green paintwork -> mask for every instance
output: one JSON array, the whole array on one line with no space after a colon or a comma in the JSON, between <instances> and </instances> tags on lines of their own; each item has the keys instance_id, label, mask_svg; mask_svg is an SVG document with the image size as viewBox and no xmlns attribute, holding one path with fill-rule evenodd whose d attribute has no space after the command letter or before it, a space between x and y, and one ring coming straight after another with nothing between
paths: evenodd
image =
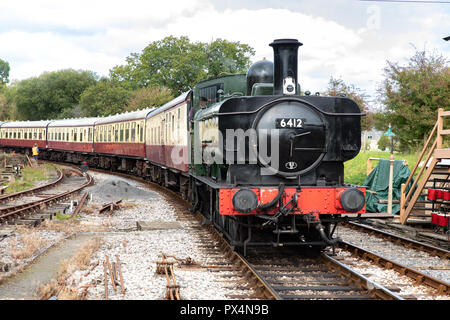
<instances>
[{"instance_id":1,"label":"green paintwork","mask_svg":"<svg viewBox=\"0 0 450 320\"><path fill-rule=\"evenodd\" d=\"M243 96L246 91L246 74L234 74L207 80L198 83L193 89L194 121L198 121L215 116L219 111L220 107L225 100L235 97ZM208 107L200 108L199 103L199 93L201 89L209 87L214 85L218 85L222 86L223 94L217 96L217 102L210 104ZM191 169L195 171L195 174L203 176L207 175L208 171L205 165L192 165ZM220 169L223 165L212 164L209 171L211 176L216 177L220 174ZM194 154L194 138L199 135L194 133L191 137L191 154Z\"/></svg>"}]
</instances>

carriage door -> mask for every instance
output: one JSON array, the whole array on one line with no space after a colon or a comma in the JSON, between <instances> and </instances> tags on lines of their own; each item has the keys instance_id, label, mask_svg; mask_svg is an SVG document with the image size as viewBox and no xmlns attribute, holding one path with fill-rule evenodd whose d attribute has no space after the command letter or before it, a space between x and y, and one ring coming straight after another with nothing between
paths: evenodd
<instances>
[{"instance_id":1,"label":"carriage door","mask_svg":"<svg viewBox=\"0 0 450 320\"><path fill-rule=\"evenodd\" d=\"M160 136L161 134L160 152L159 159L160 157L161 164L166 164L166 156L165 158L166 150L166 141L167 133L166 122L166 118L165 120L166 115L163 115L163 119L162 117L160 128L161 126Z\"/></svg>"}]
</instances>

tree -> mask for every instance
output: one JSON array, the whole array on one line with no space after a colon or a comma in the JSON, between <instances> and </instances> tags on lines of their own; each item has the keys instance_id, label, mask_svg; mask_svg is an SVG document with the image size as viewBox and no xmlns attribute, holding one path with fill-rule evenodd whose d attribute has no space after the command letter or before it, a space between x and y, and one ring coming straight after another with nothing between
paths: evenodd
<instances>
[{"instance_id":1,"label":"tree","mask_svg":"<svg viewBox=\"0 0 450 320\"><path fill-rule=\"evenodd\" d=\"M168 88L164 87L145 87L137 90L133 92L125 111L133 111L146 108L152 107L156 107L161 106L168 102L174 98L172 92Z\"/></svg>"},{"instance_id":2,"label":"tree","mask_svg":"<svg viewBox=\"0 0 450 320\"><path fill-rule=\"evenodd\" d=\"M0 88L8 83L10 81L8 80L9 76L10 68L9 63L1 59L0 60Z\"/></svg>"},{"instance_id":3,"label":"tree","mask_svg":"<svg viewBox=\"0 0 450 320\"><path fill-rule=\"evenodd\" d=\"M217 77L222 74L245 73L250 66L250 61L249 57L254 55L255 51L249 46L245 44L241 44L238 42L231 42L222 39L218 39L208 44L204 45L207 59L207 69L208 77Z\"/></svg>"},{"instance_id":4,"label":"tree","mask_svg":"<svg viewBox=\"0 0 450 320\"><path fill-rule=\"evenodd\" d=\"M159 87L168 87L176 96L190 89L197 83L208 78L217 76L223 73L235 73L246 72L250 64L250 56L254 55L254 51L250 46L236 42L230 42L226 40L218 39L210 43L196 42L192 44L186 36L178 38L170 36L161 40L153 42L143 49L142 54L132 53L126 60L128 64L114 67L110 72L111 79L122 83L134 89L150 86Z\"/></svg>"},{"instance_id":5,"label":"tree","mask_svg":"<svg viewBox=\"0 0 450 320\"><path fill-rule=\"evenodd\" d=\"M102 78L97 84L86 89L82 94L80 100L80 106L83 112L83 115L87 117L104 116L112 115L112 114L124 112L128 106L128 102L132 95L131 91L112 81L106 78Z\"/></svg>"},{"instance_id":6,"label":"tree","mask_svg":"<svg viewBox=\"0 0 450 320\"><path fill-rule=\"evenodd\" d=\"M1 93L0 91L0 121L13 120L17 118L17 108L14 102L15 90L17 89L14 87L6 87L6 85Z\"/></svg>"},{"instance_id":7,"label":"tree","mask_svg":"<svg viewBox=\"0 0 450 320\"><path fill-rule=\"evenodd\" d=\"M14 100L21 120L31 120L54 119L61 118L63 113L68 109L72 109L75 105L79 103L80 97L83 91L96 83L96 78L95 74L89 71L77 71L70 69L47 73L45 73L40 76L27 79L20 81L17 86Z\"/></svg>"},{"instance_id":8,"label":"tree","mask_svg":"<svg viewBox=\"0 0 450 320\"><path fill-rule=\"evenodd\" d=\"M391 146L391 142L389 138L388 137L383 135L378 141L377 143L378 147L381 151L384 151Z\"/></svg>"},{"instance_id":9,"label":"tree","mask_svg":"<svg viewBox=\"0 0 450 320\"><path fill-rule=\"evenodd\" d=\"M379 98L386 108L384 123L391 123L393 132L399 133L400 146L402 150L418 150L431 131L437 119L437 111L440 107L448 110L450 103L450 70L448 66L448 60L435 52L431 54L424 51L417 51L409 60L405 66L401 66L397 63L387 61L387 65L384 70L385 78L379 90Z\"/></svg>"},{"instance_id":10,"label":"tree","mask_svg":"<svg viewBox=\"0 0 450 320\"><path fill-rule=\"evenodd\" d=\"M353 99L358 105L361 111L367 115L361 118L361 130L368 131L372 129L374 125L374 119L373 115L370 111L368 105L368 96L353 84L348 85L341 79L336 79L331 76L327 90L325 93L326 96L335 96L344 95L349 98Z\"/></svg>"}]
</instances>

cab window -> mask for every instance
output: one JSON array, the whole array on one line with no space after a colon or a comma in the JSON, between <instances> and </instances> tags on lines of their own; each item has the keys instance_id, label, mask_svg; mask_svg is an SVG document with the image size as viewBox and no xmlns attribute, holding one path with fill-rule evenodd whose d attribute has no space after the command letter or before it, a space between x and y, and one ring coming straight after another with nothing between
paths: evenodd
<instances>
[{"instance_id":1,"label":"cab window","mask_svg":"<svg viewBox=\"0 0 450 320\"><path fill-rule=\"evenodd\" d=\"M199 89L199 97L205 97L207 100L207 104L205 105L209 106L213 104L218 101L219 101L219 97L218 90L222 89L223 90L224 85L223 83L219 83L214 85Z\"/></svg>"}]
</instances>

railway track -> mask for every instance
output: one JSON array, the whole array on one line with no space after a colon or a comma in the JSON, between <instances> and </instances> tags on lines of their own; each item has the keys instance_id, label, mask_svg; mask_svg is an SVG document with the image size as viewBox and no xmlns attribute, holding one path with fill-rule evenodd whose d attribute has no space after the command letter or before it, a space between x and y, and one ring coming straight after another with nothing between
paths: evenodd
<instances>
[{"instance_id":1,"label":"railway track","mask_svg":"<svg viewBox=\"0 0 450 320\"><path fill-rule=\"evenodd\" d=\"M57 179L45 185L35 188L20 192L20 195L14 194L2 198L4 201L9 200L10 202L20 196L20 203L16 203L12 205L4 207L0 207L0 225L14 223L36 225L45 219L38 213L59 202L67 199L71 196L92 183L93 181L90 175L83 176L79 170L69 169L76 175L69 174L69 177L65 176L64 171L58 169ZM54 188L51 193L49 188ZM46 193L43 193L44 189Z\"/></svg>"},{"instance_id":2,"label":"railway track","mask_svg":"<svg viewBox=\"0 0 450 320\"><path fill-rule=\"evenodd\" d=\"M388 259L368 250L345 241L339 241L338 247L352 253L352 255L375 264L387 270L393 270L400 274L409 278L416 282L417 285L422 285L427 286L436 290L436 295L450 295L450 284L444 281L435 278L413 268L409 267L390 259Z\"/></svg>"},{"instance_id":3,"label":"railway track","mask_svg":"<svg viewBox=\"0 0 450 320\"><path fill-rule=\"evenodd\" d=\"M374 282L337 259L325 253L313 258L300 258L299 254L293 252L283 257L274 255L268 256L261 252L256 252L256 257L267 257L254 259L250 257L246 258L235 252L217 230L211 225L198 226L199 237L203 242L204 249L218 258L208 267L212 271L220 272L231 271L240 273L245 277L249 294L240 298L281 299L337 299L352 300L381 299L400 300L405 298L389 288ZM188 212L185 201L176 193L138 177L131 177L135 180L151 184L164 191L167 199L175 197L178 199L169 201L179 204L177 211L181 219L192 220L192 214ZM449 294L448 284L443 283L430 285L429 277L425 275L414 273L414 277L420 285L427 285L435 288L438 294ZM198 212L193 215L199 224L204 224L204 217ZM358 255L369 261L369 254L358 250ZM351 251L356 255L356 250L343 244L339 247ZM400 267L400 272L406 275L412 275L412 272L406 271L404 267ZM386 261L383 257L370 258L378 262ZM386 268L395 269L391 263L383 263ZM205 237L205 228L209 229L208 234L212 237ZM120 176L130 177L130 175L118 174ZM102 169L94 171L104 172ZM410 296L406 299L415 298Z\"/></svg>"},{"instance_id":4,"label":"railway track","mask_svg":"<svg viewBox=\"0 0 450 320\"><path fill-rule=\"evenodd\" d=\"M63 179L64 175L63 176L63 171L56 167L54 167L56 171L57 175L55 179L43 185L32 188L14 193L10 194L1 195L0 198L0 203L3 203L11 201L17 198L18 198L39 193L45 190L53 187L59 184Z\"/></svg>"},{"instance_id":5,"label":"railway track","mask_svg":"<svg viewBox=\"0 0 450 320\"><path fill-rule=\"evenodd\" d=\"M304 300L370 300L374 299L391 300L404 300L401 296L367 278L326 253L314 256L305 256L291 248L276 249L270 248L252 248L245 257L235 251L216 229L211 225L204 225L198 228L199 245L209 254L216 257L209 267L211 271L220 272L237 271L245 277L247 286L240 286L249 291L248 295L232 296L233 299L245 299ZM185 210L178 210L180 219L190 219L193 215ZM198 223L204 223L204 217L198 212L193 214ZM176 201L181 204L185 200Z\"/></svg>"},{"instance_id":6,"label":"railway track","mask_svg":"<svg viewBox=\"0 0 450 320\"><path fill-rule=\"evenodd\" d=\"M391 300L402 300L402 298L388 289L368 279L363 275L353 270L327 254L323 253L315 257L309 257L299 256L297 252L291 250L279 257L275 252L265 256L261 250L256 250L253 256L247 260L253 271L259 275L271 289L274 292L277 299L290 300L370 300L374 299Z\"/></svg>"},{"instance_id":7,"label":"railway track","mask_svg":"<svg viewBox=\"0 0 450 320\"><path fill-rule=\"evenodd\" d=\"M358 223L352 222L347 222L345 226L355 230L361 231L381 238L399 245L403 245L407 248L413 248L447 260L450 260L450 251L446 249L421 242L389 232L382 230L366 225Z\"/></svg>"}]
</instances>

